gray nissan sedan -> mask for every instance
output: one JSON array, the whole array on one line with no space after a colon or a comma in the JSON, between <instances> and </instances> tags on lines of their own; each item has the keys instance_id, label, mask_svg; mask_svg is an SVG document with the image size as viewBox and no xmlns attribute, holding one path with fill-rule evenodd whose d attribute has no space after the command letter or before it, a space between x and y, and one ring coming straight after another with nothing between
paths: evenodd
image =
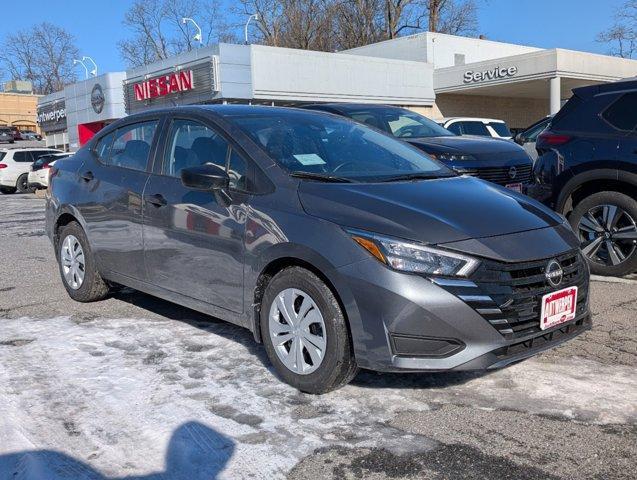
<instances>
[{"instance_id":1,"label":"gray nissan sedan","mask_svg":"<svg viewBox=\"0 0 637 480\"><path fill-rule=\"evenodd\" d=\"M64 286L72 298L83 303L103 299L114 285L125 285L248 328L264 346L280 378L304 392L323 393L348 383L360 368L382 371L427 371L493 369L518 361L579 335L591 326L588 297L589 271L567 221L528 197L476 178L460 176L416 148L351 120L325 113L287 108L219 105L179 107L132 115L105 128L74 156L52 167L46 218Z\"/></svg>"}]
</instances>

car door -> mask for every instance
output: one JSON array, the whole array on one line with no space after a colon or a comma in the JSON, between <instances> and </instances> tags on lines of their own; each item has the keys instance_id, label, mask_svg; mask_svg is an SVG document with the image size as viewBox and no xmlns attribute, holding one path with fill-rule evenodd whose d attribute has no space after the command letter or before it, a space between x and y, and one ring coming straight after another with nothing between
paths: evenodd
<instances>
[{"instance_id":1,"label":"car door","mask_svg":"<svg viewBox=\"0 0 637 480\"><path fill-rule=\"evenodd\" d=\"M215 126L200 120L189 118L174 118L167 127L161 160L154 170L144 192L144 222L145 260L149 282L163 288L238 313L243 313L243 285L244 237L249 195L245 190L247 163ZM181 183L180 172L184 168L212 163L226 169L232 179L227 197L211 191L197 191L186 187Z\"/></svg>"},{"instance_id":2,"label":"car door","mask_svg":"<svg viewBox=\"0 0 637 480\"><path fill-rule=\"evenodd\" d=\"M87 158L78 172L78 187L76 206L84 219L88 238L99 267L107 276L111 273L139 280L145 280L145 270L143 260L142 214L142 196L144 187L149 175L148 165L155 149L159 118L151 118L124 125L99 138L94 147L86 154Z\"/></svg>"}]
</instances>

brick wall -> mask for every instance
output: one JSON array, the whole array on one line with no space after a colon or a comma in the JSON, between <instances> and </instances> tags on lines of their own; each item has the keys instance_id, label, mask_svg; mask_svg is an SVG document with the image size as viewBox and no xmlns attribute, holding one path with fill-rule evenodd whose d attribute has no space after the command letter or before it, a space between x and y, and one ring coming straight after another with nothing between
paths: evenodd
<instances>
[{"instance_id":1,"label":"brick wall","mask_svg":"<svg viewBox=\"0 0 637 480\"><path fill-rule=\"evenodd\" d=\"M436 104L431 107L408 107L428 117L435 119L445 117L463 116L491 118L505 120L510 128L523 128L528 126L545 116L549 114L549 99L537 99L506 97L494 97L452 94L436 94Z\"/></svg>"}]
</instances>

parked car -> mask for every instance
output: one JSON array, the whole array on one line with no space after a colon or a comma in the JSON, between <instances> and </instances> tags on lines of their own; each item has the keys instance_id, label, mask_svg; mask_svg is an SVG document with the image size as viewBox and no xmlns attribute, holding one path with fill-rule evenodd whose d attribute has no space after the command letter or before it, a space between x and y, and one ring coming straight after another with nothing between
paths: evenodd
<instances>
[{"instance_id":1,"label":"parked car","mask_svg":"<svg viewBox=\"0 0 637 480\"><path fill-rule=\"evenodd\" d=\"M419 150L384 133L342 117L300 109L238 105L165 108L129 116L106 127L74 155L53 167L46 209L46 230L55 248L63 285L74 300L85 302L104 299L112 283L125 285L249 328L264 347L280 378L304 392L321 393L347 384L359 367L384 371L474 370L502 367L573 338L590 327L587 266L567 221L530 198L472 177L460 176Z\"/></svg>"},{"instance_id":2,"label":"parked car","mask_svg":"<svg viewBox=\"0 0 637 480\"><path fill-rule=\"evenodd\" d=\"M478 177L502 185L522 193L532 179L532 162L523 149L512 142L474 136L459 136L438 125L433 121L415 112L398 107L378 105L330 103L306 105L302 108L322 111L344 116L379 129L409 143L441 161L459 173Z\"/></svg>"},{"instance_id":3,"label":"parked car","mask_svg":"<svg viewBox=\"0 0 637 480\"><path fill-rule=\"evenodd\" d=\"M623 275L637 271L637 82L632 80L573 89L573 95L537 139L538 158L535 165L535 176L539 183L530 193L550 207L567 216L581 243L582 248L589 261L593 273L604 275Z\"/></svg>"},{"instance_id":4,"label":"parked car","mask_svg":"<svg viewBox=\"0 0 637 480\"><path fill-rule=\"evenodd\" d=\"M60 153L59 150L52 149L30 148L16 148L14 149L0 149L0 193L7 194L16 192L21 193L26 193L34 191L28 184L28 176L32 163L42 155L53 153Z\"/></svg>"},{"instance_id":5,"label":"parked car","mask_svg":"<svg viewBox=\"0 0 637 480\"><path fill-rule=\"evenodd\" d=\"M56 162L65 158L71 157L71 153L58 153L54 154L41 155L36 161L34 161L28 174L28 188L37 189L47 188L49 184L49 173L51 168L55 166Z\"/></svg>"},{"instance_id":6,"label":"parked car","mask_svg":"<svg viewBox=\"0 0 637 480\"><path fill-rule=\"evenodd\" d=\"M506 123L502 120L481 118L463 117L451 117L441 119L437 121L443 127L458 135L469 135L482 136L512 140L512 135Z\"/></svg>"},{"instance_id":7,"label":"parked car","mask_svg":"<svg viewBox=\"0 0 637 480\"><path fill-rule=\"evenodd\" d=\"M11 126L10 128L13 134L14 138L14 140L24 140L24 139L21 132L18 128L19 127Z\"/></svg>"},{"instance_id":8,"label":"parked car","mask_svg":"<svg viewBox=\"0 0 637 480\"><path fill-rule=\"evenodd\" d=\"M550 115L543 118L525 129L514 137L515 142L522 146L530 157L535 161L538 156L536 148L536 142L537 138L547 127L554 115Z\"/></svg>"},{"instance_id":9,"label":"parked car","mask_svg":"<svg viewBox=\"0 0 637 480\"><path fill-rule=\"evenodd\" d=\"M0 127L0 142L10 143L14 143L14 137L12 132L10 128L8 127Z\"/></svg>"},{"instance_id":10,"label":"parked car","mask_svg":"<svg viewBox=\"0 0 637 480\"><path fill-rule=\"evenodd\" d=\"M42 136L38 133L34 131L27 130L21 132L22 138L25 140L35 140L40 141L42 140Z\"/></svg>"}]
</instances>

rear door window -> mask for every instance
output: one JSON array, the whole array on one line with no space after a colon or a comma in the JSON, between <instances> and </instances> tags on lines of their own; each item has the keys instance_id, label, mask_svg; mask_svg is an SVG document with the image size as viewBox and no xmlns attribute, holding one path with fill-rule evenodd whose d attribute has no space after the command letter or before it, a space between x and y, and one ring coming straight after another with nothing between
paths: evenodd
<instances>
[{"instance_id":1,"label":"rear door window","mask_svg":"<svg viewBox=\"0 0 637 480\"><path fill-rule=\"evenodd\" d=\"M633 130L637 125L637 92L631 92L623 95L612 104L602 113L602 117L609 123L617 129L627 131Z\"/></svg>"},{"instance_id":2,"label":"rear door window","mask_svg":"<svg viewBox=\"0 0 637 480\"><path fill-rule=\"evenodd\" d=\"M33 157L32 157L30 152L26 151L16 151L18 152L14 152L13 159L15 162L28 163L32 163L33 161Z\"/></svg>"},{"instance_id":3,"label":"rear door window","mask_svg":"<svg viewBox=\"0 0 637 480\"><path fill-rule=\"evenodd\" d=\"M114 137L109 158L107 164L129 169L143 171L147 169L151 146L158 124L157 120L124 126L116 130Z\"/></svg>"},{"instance_id":4,"label":"rear door window","mask_svg":"<svg viewBox=\"0 0 637 480\"><path fill-rule=\"evenodd\" d=\"M468 135L487 136L491 136L485 124L481 122L473 121L464 121L462 122L458 122L462 124L462 130L463 134Z\"/></svg>"}]
</instances>

